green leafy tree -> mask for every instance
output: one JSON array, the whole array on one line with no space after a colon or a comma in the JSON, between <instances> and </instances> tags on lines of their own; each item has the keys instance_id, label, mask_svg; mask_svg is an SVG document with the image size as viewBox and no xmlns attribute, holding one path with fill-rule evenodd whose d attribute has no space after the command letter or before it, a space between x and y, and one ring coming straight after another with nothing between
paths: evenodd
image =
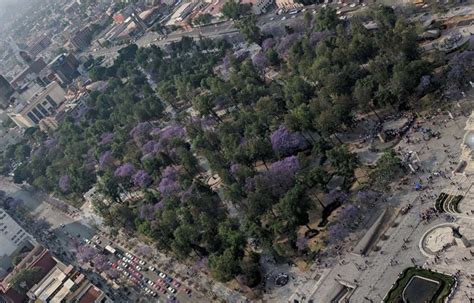
<instances>
[{"instance_id":1,"label":"green leafy tree","mask_svg":"<svg viewBox=\"0 0 474 303\"><path fill-rule=\"evenodd\" d=\"M11 287L16 291L21 294L25 295L41 278L43 274L41 268L37 267L35 267L28 269L21 269L11 278L10 283Z\"/></svg>"},{"instance_id":2,"label":"green leafy tree","mask_svg":"<svg viewBox=\"0 0 474 303\"><path fill-rule=\"evenodd\" d=\"M214 254L209 257L209 266L212 276L217 280L223 282L227 282L233 279L240 271L240 265L239 258L236 257L232 249L228 248L220 254Z\"/></svg>"},{"instance_id":3,"label":"green leafy tree","mask_svg":"<svg viewBox=\"0 0 474 303\"><path fill-rule=\"evenodd\" d=\"M349 178L353 176L354 170L357 166L358 161L357 156L349 151L345 145L341 145L336 147L335 147L327 152L327 156L332 166L336 169L338 174Z\"/></svg>"},{"instance_id":4,"label":"green leafy tree","mask_svg":"<svg viewBox=\"0 0 474 303\"><path fill-rule=\"evenodd\" d=\"M210 23L212 19L212 15L208 14L210 13L205 13L203 14L202 14L193 19L193 24L198 25L205 25Z\"/></svg>"},{"instance_id":5,"label":"green leafy tree","mask_svg":"<svg viewBox=\"0 0 474 303\"><path fill-rule=\"evenodd\" d=\"M315 27L316 31L334 30L339 23L339 19L337 17L336 10L332 8L323 8L318 11L315 18Z\"/></svg>"},{"instance_id":6,"label":"green leafy tree","mask_svg":"<svg viewBox=\"0 0 474 303\"><path fill-rule=\"evenodd\" d=\"M392 149L387 151L377 160L376 167L370 174L370 178L375 187L382 189L386 189L389 183L399 177L402 172L401 161Z\"/></svg>"},{"instance_id":7,"label":"green leafy tree","mask_svg":"<svg viewBox=\"0 0 474 303\"><path fill-rule=\"evenodd\" d=\"M228 0L223 6L221 10L221 13L226 17L233 20L237 20L250 13L251 9L251 5L249 4L243 4L237 1L232 0Z\"/></svg>"},{"instance_id":8,"label":"green leafy tree","mask_svg":"<svg viewBox=\"0 0 474 303\"><path fill-rule=\"evenodd\" d=\"M254 14L243 18L235 22L237 27L244 36L246 40L248 43L252 43L261 44L262 40L262 35L260 29L257 25L257 20Z\"/></svg>"}]
</instances>

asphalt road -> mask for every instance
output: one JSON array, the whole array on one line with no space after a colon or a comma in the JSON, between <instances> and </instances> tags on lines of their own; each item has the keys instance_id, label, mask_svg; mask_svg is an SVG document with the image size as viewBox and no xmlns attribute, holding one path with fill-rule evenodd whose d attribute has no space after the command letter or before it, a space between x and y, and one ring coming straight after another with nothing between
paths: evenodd
<instances>
[{"instance_id":1,"label":"asphalt road","mask_svg":"<svg viewBox=\"0 0 474 303\"><path fill-rule=\"evenodd\" d=\"M214 38L227 36L228 37L240 37L241 42L243 39L235 26L233 21L225 21L216 24L193 28L192 30L188 31L179 30L171 33L164 39L159 40L162 36L154 32L148 31L147 33L134 42L141 47L147 47L151 45L164 46L169 43L181 40L181 38L186 36L195 38L202 37ZM305 12L301 11L296 14L289 14L288 12L277 16L275 13L269 13L265 15L259 16L258 23L259 27L265 32L265 29L277 26L282 28L285 26L290 26L302 23ZM83 55L91 55L94 57L104 56L108 59L113 59L117 54L118 50L126 46L126 44L103 49L93 50L83 53ZM320 5L306 6L304 10L314 14L316 10L320 8Z\"/></svg>"},{"instance_id":2,"label":"asphalt road","mask_svg":"<svg viewBox=\"0 0 474 303\"><path fill-rule=\"evenodd\" d=\"M23 200L25 208L36 218L43 218L47 220L51 226L50 230L54 235L53 239L45 237L42 231L29 230L29 226L24 226L37 240L51 250L54 255L63 262L74 264L78 266L75 255L76 250L72 242L89 240L96 236L96 231L77 215L73 216L67 214L44 202L44 193L31 191L11 182L6 178L0 178L0 189L5 191L7 196ZM187 287L183 284L176 295L180 302L206 302L205 296L193 289L193 293L191 298L182 291ZM107 292L114 295L120 295L115 299L119 301L119 296L125 294L121 291L115 291L111 289L99 275L89 272L88 277L98 284ZM148 271L142 271L146 277L155 281L158 277L154 274ZM131 294L130 298L122 301L126 302L132 299L141 298L139 290ZM107 244L113 242L109 239L101 236L102 248ZM164 295L160 293L161 299L164 303L170 293ZM156 298L148 297L148 301L155 301ZM111 261L117 261L112 258ZM127 251L122 249L125 253ZM118 246L113 243L112 245Z\"/></svg>"}]
</instances>

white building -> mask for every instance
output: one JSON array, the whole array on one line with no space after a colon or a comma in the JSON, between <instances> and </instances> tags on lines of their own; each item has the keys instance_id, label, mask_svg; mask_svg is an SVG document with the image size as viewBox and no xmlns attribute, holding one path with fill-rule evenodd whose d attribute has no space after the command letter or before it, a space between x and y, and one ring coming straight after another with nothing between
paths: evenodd
<instances>
[{"instance_id":1,"label":"white building","mask_svg":"<svg viewBox=\"0 0 474 303\"><path fill-rule=\"evenodd\" d=\"M9 268L11 268L14 257L22 251L26 247L32 248L36 243L33 237L28 233L14 220L2 209L0 207L0 273L0 277L4 277L8 272Z\"/></svg>"},{"instance_id":2,"label":"white building","mask_svg":"<svg viewBox=\"0 0 474 303\"><path fill-rule=\"evenodd\" d=\"M15 107L15 108L8 113L9 117L19 126L25 128L32 127L39 124L40 121L44 118L52 115L60 104L65 101L66 92L57 82L53 82L36 93L27 100L25 101L21 101Z\"/></svg>"}]
</instances>

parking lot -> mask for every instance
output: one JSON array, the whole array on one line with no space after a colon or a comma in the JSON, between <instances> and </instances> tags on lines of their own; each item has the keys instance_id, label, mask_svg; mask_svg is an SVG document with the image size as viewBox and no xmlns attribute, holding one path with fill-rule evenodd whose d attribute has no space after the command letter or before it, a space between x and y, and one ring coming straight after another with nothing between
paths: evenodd
<instances>
[{"instance_id":1,"label":"parking lot","mask_svg":"<svg viewBox=\"0 0 474 303\"><path fill-rule=\"evenodd\" d=\"M185 285L175 277L162 271L151 261L147 261L115 245L110 240L98 235L96 235L90 239L83 239L84 244L88 245L105 254L109 258L107 262L111 269L120 275L114 281L120 285L126 285L128 290L147 297L147 300L189 302L209 302L199 293L195 292L192 288Z\"/></svg>"}]
</instances>

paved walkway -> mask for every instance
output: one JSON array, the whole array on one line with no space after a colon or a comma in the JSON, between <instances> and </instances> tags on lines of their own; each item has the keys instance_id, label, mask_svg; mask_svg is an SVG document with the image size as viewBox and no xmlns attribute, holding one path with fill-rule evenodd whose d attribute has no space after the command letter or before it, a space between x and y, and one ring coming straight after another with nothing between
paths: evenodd
<instances>
[{"instance_id":1,"label":"paved walkway","mask_svg":"<svg viewBox=\"0 0 474 303\"><path fill-rule=\"evenodd\" d=\"M403 141L398 145L402 151L417 151L424 171L415 175L411 175L409 184L389 195L387 204L401 207L411 203L413 207L408 214L399 216L396 220L397 226L389 228L385 234L389 239L377 243L381 248L380 252L372 252L366 257L359 256L348 252L341 258L336 258L339 262L336 266L332 267L327 274L323 275L319 282L313 281L308 282L314 287L300 287L300 289L309 289L311 293L300 294L294 293L292 299L300 298L312 299L316 302L330 302L341 288L337 280L342 280L355 284L356 288L350 298L350 302L380 302L396 280L399 273L407 267L426 264L427 257L422 254L418 247L419 240L428 229L435 225L446 222L443 218L435 218L428 224L421 220L419 214L425 210L434 206L434 198L428 198L427 196L435 197L443 190L450 187L452 180L439 176L434 178L432 183L427 183L427 178L433 171L443 171L450 177L451 162L459 154L460 140L455 138L462 137L465 117L458 117L453 121L445 114L434 119L435 124L431 121L423 125L441 131L441 139L432 139L427 142L422 140L418 143L407 143ZM420 181L429 187L423 191L413 191L413 183ZM416 142L422 133L410 133L411 142Z\"/></svg>"}]
</instances>

